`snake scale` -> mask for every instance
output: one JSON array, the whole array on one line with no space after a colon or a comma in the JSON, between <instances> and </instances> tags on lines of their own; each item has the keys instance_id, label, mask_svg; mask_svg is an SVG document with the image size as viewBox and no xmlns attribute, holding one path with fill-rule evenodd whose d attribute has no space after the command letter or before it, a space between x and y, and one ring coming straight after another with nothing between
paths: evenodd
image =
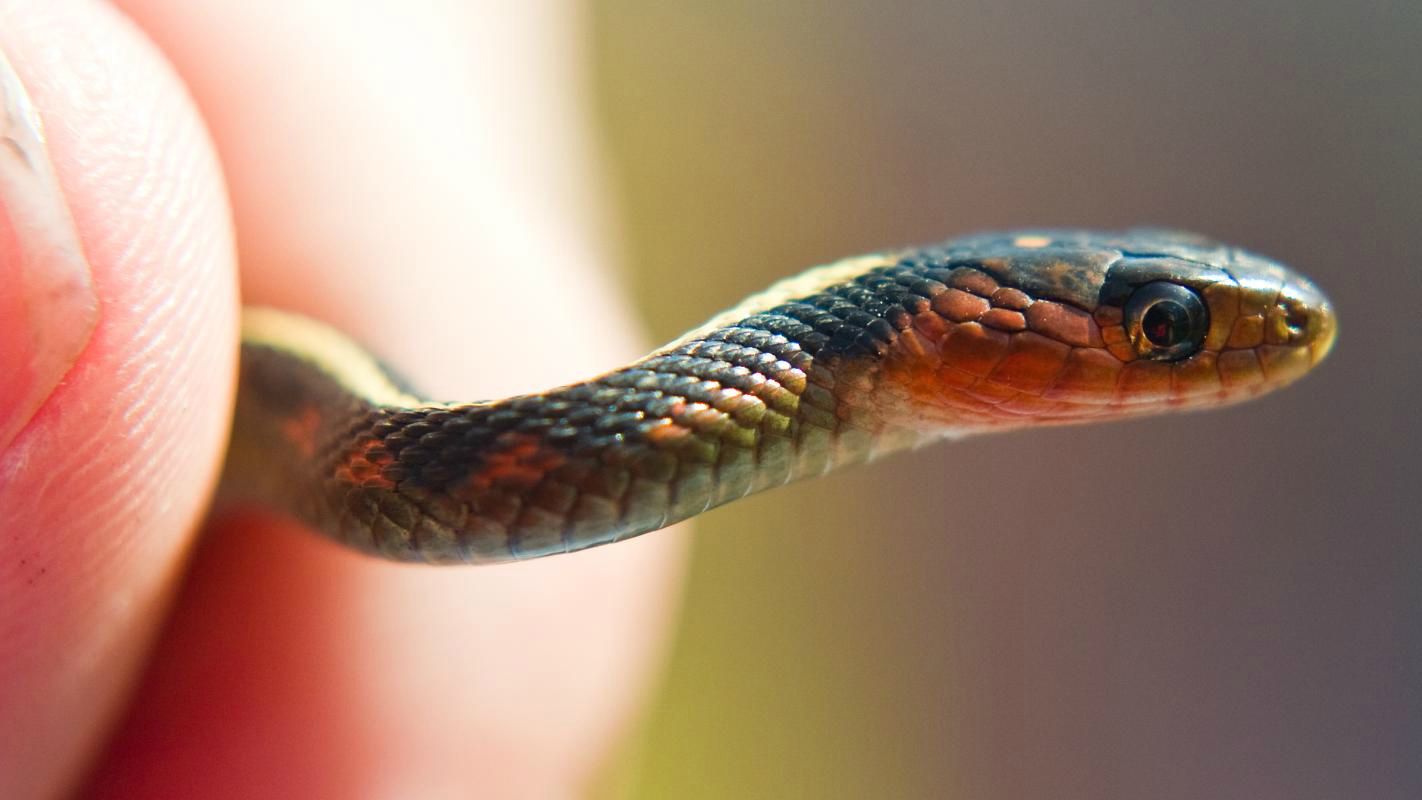
<instances>
[{"instance_id":1,"label":"snake scale","mask_svg":"<svg viewBox=\"0 0 1422 800\"><path fill-rule=\"evenodd\" d=\"M589 380L535 394L484 402L446 403L423 400L351 340L317 322L268 308L245 311L237 413L222 488L227 497L281 511L349 546L390 559L436 563L495 563L569 552L637 536L758 491L942 438L1032 426L1103 421L1169 411L1210 408L1260 395L1298 379L1328 353L1337 331L1332 308L1314 284L1272 260L1191 234L1153 230L1106 232L1041 230L977 235L930 246L849 258L782 281L642 359Z\"/></svg>"}]
</instances>

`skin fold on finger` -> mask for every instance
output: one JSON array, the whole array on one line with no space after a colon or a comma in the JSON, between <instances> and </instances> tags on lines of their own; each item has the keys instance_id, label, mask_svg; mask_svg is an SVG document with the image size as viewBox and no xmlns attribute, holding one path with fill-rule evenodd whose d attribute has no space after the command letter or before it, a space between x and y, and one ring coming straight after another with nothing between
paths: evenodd
<instances>
[{"instance_id":1,"label":"skin fold on finger","mask_svg":"<svg viewBox=\"0 0 1422 800\"><path fill-rule=\"evenodd\" d=\"M163 47L189 84L211 128L231 182L247 300L304 311L349 330L437 397L474 398L537 391L620 364L642 351L606 270L610 260L581 100L578 14L570 3L202 3L131 0L119 4ZM97 774L94 793L105 796L182 794L185 788L236 796L300 790L303 796L551 796L571 793L606 754L646 693L673 608L684 541L671 531L595 551L505 567L439 569L388 564L348 553L291 526L244 514L226 517L199 554L194 577L124 728Z\"/></svg>"},{"instance_id":2,"label":"skin fold on finger","mask_svg":"<svg viewBox=\"0 0 1422 800\"><path fill-rule=\"evenodd\" d=\"M91 3L0 0L0 44L35 110L50 165L85 258L96 314L57 324L86 325L70 363L0 455L0 676L0 798L51 796L72 785L121 711L143 664L214 481L229 415L236 325L235 273L229 217L214 154L188 97L168 66L129 23L106 6ZM11 266L35 254L14 252L26 239L15 234L23 200L6 196L8 227L0 257ZM0 334L9 342L29 334L24 317L6 312L0 320ZM0 305L13 311L19 286L6 280ZM29 326L48 310L30 306ZM75 330L57 330L55 337L74 337Z\"/></svg>"}]
</instances>

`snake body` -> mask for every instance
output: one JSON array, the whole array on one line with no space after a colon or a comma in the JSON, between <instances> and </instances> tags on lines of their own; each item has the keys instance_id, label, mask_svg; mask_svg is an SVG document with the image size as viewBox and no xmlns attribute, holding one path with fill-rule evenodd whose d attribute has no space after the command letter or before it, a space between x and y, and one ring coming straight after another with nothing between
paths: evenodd
<instances>
[{"instance_id":1,"label":"snake body","mask_svg":"<svg viewBox=\"0 0 1422 800\"><path fill-rule=\"evenodd\" d=\"M1189 234L1166 232L1029 231L969 237L931 246L851 258L787 279L633 364L547 392L488 402L440 403L421 399L348 338L311 320L264 308L246 311L237 412L223 487L229 496L279 510L350 546L391 559L437 563L487 563L565 553L641 535L751 493L936 439L1039 425L1102 421L1165 411L1213 407L1258 395L1298 379L1330 349L1336 328L1329 302L1310 282L1271 260Z\"/></svg>"}]
</instances>

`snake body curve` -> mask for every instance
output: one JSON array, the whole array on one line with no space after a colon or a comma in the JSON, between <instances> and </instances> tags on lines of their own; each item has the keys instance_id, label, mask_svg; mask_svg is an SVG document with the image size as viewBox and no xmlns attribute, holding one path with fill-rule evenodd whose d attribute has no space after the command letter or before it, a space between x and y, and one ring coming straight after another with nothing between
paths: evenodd
<instances>
[{"instance_id":1,"label":"snake body curve","mask_svg":"<svg viewBox=\"0 0 1422 800\"><path fill-rule=\"evenodd\" d=\"M222 488L226 496L281 511L354 548L392 559L438 563L502 562L569 552L637 536L752 493L935 439L1038 425L1096 422L1168 411L1208 408L1252 397L1292 382L1322 359L1332 345L1336 325L1327 299L1312 283L1274 261L1190 234L1160 231L1026 231L968 237L933 246L851 258L787 279L633 364L547 392L488 402L439 404L417 396L350 340L312 320L268 309L246 310L236 417Z\"/></svg>"}]
</instances>

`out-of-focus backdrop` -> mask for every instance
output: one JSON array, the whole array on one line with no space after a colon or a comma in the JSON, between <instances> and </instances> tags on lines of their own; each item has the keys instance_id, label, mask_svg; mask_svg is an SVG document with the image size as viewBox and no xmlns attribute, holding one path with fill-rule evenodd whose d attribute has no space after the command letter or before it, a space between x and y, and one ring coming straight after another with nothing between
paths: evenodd
<instances>
[{"instance_id":1,"label":"out-of-focus backdrop","mask_svg":"<svg viewBox=\"0 0 1422 800\"><path fill-rule=\"evenodd\" d=\"M1422 428L1416 409L1422 364L1422 3L1376 0L1015 3L729 2L700 4L623 0L592 5L597 102L629 244L627 281L657 337L666 338L790 271L852 253L1000 227L1169 225L1199 230L1282 259L1315 278L1337 302L1340 344L1318 372L1293 389L1228 411L1118 425L986 438L941 446L741 502L702 518L682 621L662 689L604 794L637 798L882 797L1049 798L1414 798L1422 796Z\"/></svg>"}]
</instances>

